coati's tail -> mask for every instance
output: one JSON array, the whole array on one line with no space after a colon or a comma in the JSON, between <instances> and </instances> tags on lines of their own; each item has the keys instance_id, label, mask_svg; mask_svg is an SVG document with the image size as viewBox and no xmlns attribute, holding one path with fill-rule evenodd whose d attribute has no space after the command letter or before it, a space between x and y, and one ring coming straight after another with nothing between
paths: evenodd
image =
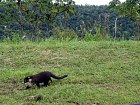
<instances>
[{"instance_id":1,"label":"coati's tail","mask_svg":"<svg viewBox=\"0 0 140 105\"><path fill-rule=\"evenodd\" d=\"M51 73L51 75L50 76L55 79L62 79L67 77L69 75L57 76Z\"/></svg>"}]
</instances>

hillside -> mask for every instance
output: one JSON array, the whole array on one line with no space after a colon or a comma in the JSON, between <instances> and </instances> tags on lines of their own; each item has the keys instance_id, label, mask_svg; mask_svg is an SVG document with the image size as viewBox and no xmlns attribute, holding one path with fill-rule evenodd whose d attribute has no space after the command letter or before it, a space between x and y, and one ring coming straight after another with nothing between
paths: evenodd
<instances>
[{"instance_id":1,"label":"hillside","mask_svg":"<svg viewBox=\"0 0 140 105\"><path fill-rule=\"evenodd\" d=\"M121 105L131 103L135 103L140 102L140 71L140 42L134 41L127 41L113 42L109 41L103 42L104 41L99 42L89 41L90 42L80 41L65 41L48 40L48 41L39 43L23 42L17 44L7 43L1 43L0 46L0 105L93 105L99 103L99 105ZM47 88L45 87L39 88L41 89L34 88L27 90L23 90L24 84L22 84L23 78L28 75L35 74L39 72L45 70L50 71L58 75L69 74L68 78L61 80L57 80L53 79L53 82ZM26 98L34 95L40 95L44 98L39 101L31 101Z\"/></svg>"}]
</instances>

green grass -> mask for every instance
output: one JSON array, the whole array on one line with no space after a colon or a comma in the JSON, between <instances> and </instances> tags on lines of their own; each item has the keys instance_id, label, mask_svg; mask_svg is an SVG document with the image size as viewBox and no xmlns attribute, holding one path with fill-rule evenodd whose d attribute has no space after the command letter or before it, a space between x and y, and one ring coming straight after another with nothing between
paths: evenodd
<instances>
[{"instance_id":1,"label":"green grass","mask_svg":"<svg viewBox=\"0 0 140 105\"><path fill-rule=\"evenodd\" d=\"M68 41L46 40L48 41L35 43L31 42L7 43L0 43L0 105L94 105L94 103L98 103L101 105L122 105L130 103L135 103L140 102L140 42L136 41L120 41L116 42L112 41L88 41L90 42L71 40L73 41ZM21 90L25 86L22 83L24 77L28 75L35 74L41 71L45 71L46 70L50 71L58 75L69 74L68 78L61 80L57 80L53 79L53 82L47 88L43 87L39 89L35 88L27 90ZM39 101L29 101L26 97L34 95L42 95L43 99Z\"/></svg>"}]
</instances>

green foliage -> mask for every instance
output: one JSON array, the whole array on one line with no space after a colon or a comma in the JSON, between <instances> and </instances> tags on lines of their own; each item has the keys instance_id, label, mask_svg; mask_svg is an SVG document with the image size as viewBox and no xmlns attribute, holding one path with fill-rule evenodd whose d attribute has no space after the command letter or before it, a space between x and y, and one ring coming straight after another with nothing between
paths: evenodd
<instances>
[{"instance_id":1,"label":"green foliage","mask_svg":"<svg viewBox=\"0 0 140 105\"><path fill-rule=\"evenodd\" d=\"M140 7L139 0L126 0L126 1L122 3L118 0L112 0L110 3L109 8L112 9L113 9L122 16L125 16L129 18L133 21L140 21Z\"/></svg>"},{"instance_id":2,"label":"green foliage","mask_svg":"<svg viewBox=\"0 0 140 105\"><path fill-rule=\"evenodd\" d=\"M31 28L30 30L32 34L33 36L34 34L34 38L38 37L38 35L37 33L40 29L40 27L44 22L48 24L50 29L50 27L52 28L57 15L60 14L65 16L69 15L74 14L74 8L71 6L75 4L74 3L72 0L26 0L23 2L20 0L17 1L17 2L9 0L5 1L7 2L0 2L0 9L2 9L2 12L0 12L0 16L2 19L4 23L4 25L11 23L18 24L20 28L19 27L20 31L19 33L22 38L23 34L23 26L27 26L26 25Z\"/></svg>"},{"instance_id":3,"label":"green foliage","mask_svg":"<svg viewBox=\"0 0 140 105\"><path fill-rule=\"evenodd\" d=\"M86 31L85 33L84 40L86 41L90 41L94 39L92 38L94 38L92 34Z\"/></svg>"},{"instance_id":4,"label":"green foliage","mask_svg":"<svg viewBox=\"0 0 140 105\"><path fill-rule=\"evenodd\" d=\"M94 39L98 41L103 39L101 32L101 29L97 23L95 26L95 30L96 34L94 35Z\"/></svg>"},{"instance_id":5,"label":"green foliage","mask_svg":"<svg viewBox=\"0 0 140 105\"><path fill-rule=\"evenodd\" d=\"M17 32L13 33L12 34L12 41L13 43L17 43L21 41L21 37L20 39L19 33L15 33Z\"/></svg>"},{"instance_id":6,"label":"green foliage","mask_svg":"<svg viewBox=\"0 0 140 105\"><path fill-rule=\"evenodd\" d=\"M87 41L99 41L104 40L107 41L112 39L110 37L107 33L104 37L103 34L102 36L101 29L97 23L94 25L94 29L96 33L94 35L86 31L85 33L84 40Z\"/></svg>"},{"instance_id":7,"label":"green foliage","mask_svg":"<svg viewBox=\"0 0 140 105\"><path fill-rule=\"evenodd\" d=\"M71 29L75 31L80 38L84 36L89 37L95 36L96 37L92 40L100 40L112 38L119 39L123 38L123 39L127 40L132 39L139 40L139 26L133 22L128 20L128 16L124 17L125 13L127 13L125 7L121 6L120 4L121 4L118 0L114 1L114 7L116 4L116 9L122 13L122 17L118 19L117 24L117 31L115 36L114 33L114 22L116 17L118 17L118 14L114 11L107 10L107 6L91 6L87 5L83 6L75 6L73 2L71 4L71 0L67 0L67 2L66 2L62 0L57 0L53 2L51 1L53 0L38 0L40 1L34 0L26 0L26 2L21 2L21 4L20 5L10 0L7 2L1 2L0 5L0 37L2 40L3 36L7 37L7 36L11 37L11 32L19 31L19 34L21 38L23 36L25 31L28 31L27 38L34 41L34 40L38 40L42 39L44 40L53 35L49 33L52 32L53 27L60 27L61 29L65 29L69 27ZM96 21L98 21L100 26L100 30L94 30L93 27L96 27ZM83 24L84 22L85 30L90 33L87 33L85 36L85 32L80 32L84 30L79 26ZM10 31L5 31L4 27L7 26ZM76 14L74 16L70 17L70 16L74 14ZM91 34L93 35L88 35Z\"/></svg>"},{"instance_id":8,"label":"green foliage","mask_svg":"<svg viewBox=\"0 0 140 105\"><path fill-rule=\"evenodd\" d=\"M68 28L63 30L63 31L59 29L61 28L57 27L53 29L53 34L55 35L52 37L57 39L64 40L68 40L77 39L78 38L76 33L72 30L71 30Z\"/></svg>"},{"instance_id":9,"label":"green foliage","mask_svg":"<svg viewBox=\"0 0 140 105\"><path fill-rule=\"evenodd\" d=\"M13 32L11 36L12 37L8 37L4 38L3 42L6 43L13 43L17 44L17 43L21 42L21 39L18 33L17 32Z\"/></svg>"}]
</instances>

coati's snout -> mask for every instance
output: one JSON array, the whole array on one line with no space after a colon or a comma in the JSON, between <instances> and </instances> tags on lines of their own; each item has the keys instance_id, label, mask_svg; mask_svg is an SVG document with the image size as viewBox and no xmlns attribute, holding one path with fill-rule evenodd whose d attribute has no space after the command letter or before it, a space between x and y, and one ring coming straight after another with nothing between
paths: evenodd
<instances>
[{"instance_id":1,"label":"coati's snout","mask_svg":"<svg viewBox=\"0 0 140 105\"><path fill-rule=\"evenodd\" d=\"M31 82L32 81L32 77L30 76L24 78L24 83Z\"/></svg>"}]
</instances>

